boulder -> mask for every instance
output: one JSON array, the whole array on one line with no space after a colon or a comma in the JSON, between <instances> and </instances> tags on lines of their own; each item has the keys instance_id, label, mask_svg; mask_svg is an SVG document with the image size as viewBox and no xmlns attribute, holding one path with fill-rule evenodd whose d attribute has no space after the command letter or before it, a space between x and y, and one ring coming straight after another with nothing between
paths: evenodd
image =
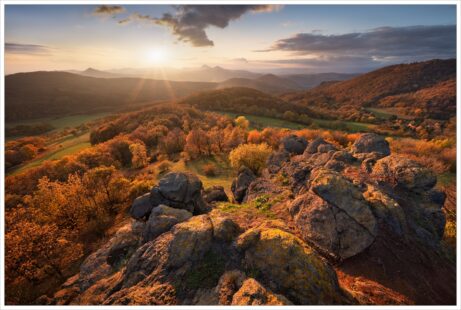
<instances>
[{"instance_id":1,"label":"boulder","mask_svg":"<svg viewBox=\"0 0 461 310\"><path fill-rule=\"evenodd\" d=\"M343 162L347 164L352 164L355 160L355 159L352 155L352 154L344 150L338 150L340 151L336 151L332 156L331 159Z\"/></svg>"},{"instance_id":2,"label":"boulder","mask_svg":"<svg viewBox=\"0 0 461 310\"><path fill-rule=\"evenodd\" d=\"M213 236L213 227L208 215L195 216L184 222L175 225L172 229L140 247L136 251L130 258L126 265L123 275L121 287L135 290L138 283L144 280L154 283L167 273L173 272L186 264L190 269L193 263L201 259L206 252L210 249Z\"/></svg>"},{"instance_id":3,"label":"boulder","mask_svg":"<svg viewBox=\"0 0 461 310\"><path fill-rule=\"evenodd\" d=\"M303 153L306 148L308 144L308 143L304 137L299 137L295 135L288 135L281 140L281 145L285 151L291 154L294 154L299 155Z\"/></svg>"},{"instance_id":4,"label":"boulder","mask_svg":"<svg viewBox=\"0 0 461 310\"><path fill-rule=\"evenodd\" d=\"M238 175L233 181L231 187L232 192L236 201L240 203L244 200L245 196L246 196L247 190L252 181L256 179L255 175L250 169L246 167L242 167L239 171Z\"/></svg>"},{"instance_id":5,"label":"boulder","mask_svg":"<svg viewBox=\"0 0 461 310\"><path fill-rule=\"evenodd\" d=\"M153 207L153 206L150 199L150 193L148 193L138 197L134 200L130 209L130 215L135 219L140 219L148 217Z\"/></svg>"},{"instance_id":6,"label":"boulder","mask_svg":"<svg viewBox=\"0 0 461 310\"><path fill-rule=\"evenodd\" d=\"M377 225L376 220L370 208L364 199L360 190L352 183L339 173L328 169L320 169L316 171L311 184L311 189L318 195L331 204L342 210L361 225L373 236L375 236L377 232Z\"/></svg>"},{"instance_id":7,"label":"boulder","mask_svg":"<svg viewBox=\"0 0 461 310\"><path fill-rule=\"evenodd\" d=\"M365 133L360 136L354 143L352 146L352 152L355 154L368 153L372 153L374 152L378 154L380 158L390 155L390 148L388 142L382 136L372 133Z\"/></svg>"},{"instance_id":8,"label":"boulder","mask_svg":"<svg viewBox=\"0 0 461 310\"><path fill-rule=\"evenodd\" d=\"M229 199L224 189L224 187L220 186L213 186L204 190L202 194L204 201L208 203L219 202L225 202L229 201Z\"/></svg>"},{"instance_id":9,"label":"boulder","mask_svg":"<svg viewBox=\"0 0 461 310\"><path fill-rule=\"evenodd\" d=\"M230 305L232 302L233 295L237 292L242 285L245 279L246 279L246 275L240 270L235 269L233 270L227 271L221 276L215 289L218 295L219 303L221 305Z\"/></svg>"},{"instance_id":10,"label":"boulder","mask_svg":"<svg viewBox=\"0 0 461 310\"><path fill-rule=\"evenodd\" d=\"M114 272L114 268L118 267L119 263L128 258L133 253L140 242L140 235L133 233L133 224L129 223L119 229L111 239L99 249L88 256L80 266L80 275L78 280L78 284L81 290L85 290L101 279L110 275Z\"/></svg>"},{"instance_id":11,"label":"boulder","mask_svg":"<svg viewBox=\"0 0 461 310\"><path fill-rule=\"evenodd\" d=\"M301 240L292 234L276 228L253 228L240 235L236 243L237 249L243 253L245 266L260 273L267 281L271 290L281 293L296 304L328 304L341 303L341 295L335 271L310 248Z\"/></svg>"},{"instance_id":12,"label":"boulder","mask_svg":"<svg viewBox=\"0 0 461 310\"><path fill-rule=\"evenodd\" d=\"M331 151L335 152L336 151L337 151L336 147L335 147L331 144L320 144L317 149L317 152L322 153L327 153Z\"/></svg>"},{"instance_id":13,"label":"boulder","mask_svg":"<svg viewBox=\"0 0 461 310\"><path fill-rule=\"evenodd\" d=\"M243 283L239 290L235 293L232 299L232 305L292 305L292 303L282 295L275 294L271 291L263 287L259 282L252 278L247 278Z\"/></svg>"},{"instance_id":14,"label":"boulder","mask_svg":"<svg viewBox=\"0 0 461 310\"><path fill-rule=\"evenodd\" d=\"M303 239L311 243L322 253L328 256L341 259L345 259L360 253L371 245L375 238L373 235L358 222L344 211L324 200L313 192L308 192L299 196L290 204L289 209L296 226L300 232Z\"/></svg>"},{"instance_id":15,"label":"boulder","mask_svg":"<svg viewBox=\"0 0 461 310\"><path fill-rule=\"evenodd\" d=\"M372 174L376 179L396 185L400 186L411 191L422 192L429 190L435 186L437 179L434 173L429 169L422 166L415 161L399 156L392 155L381 159L377 161L373 168Z\"/></svg>"},{"instance_id":16,"label":"boulder","mask_svg":"<svg viewBox=\"0 0 461 310\"><path fill-rule=\"evenodd\" d=\"M387 226L389 231L400 237L404 236L407 231L406 218L405 212L398 202L388 194L376 186L368 185L366 190L363 195L364 199L372 206L373 212L380 222L381 222Z\"/></svg>"},{"instance_id":17,"label":"boulder","mask_svg":"<svg viewBox=\"0 0 461 310\"><path fill-rule=\"evenodd\" d=\"M192 214L186 210L173 208L163 205L161 205L153 209L147 221L143 232L143 236L144 242L146 242L154 239L164 232L169 231L172 227L178 223L185 221L192 217Z\"/></svg>"},{"instance_id":18,"label":"boulder","mask_svg":"<svg viewBox=\"0 0 461 310\"><path fill-rule=\"evenodd\" d=\"M290 154L285 150L280 150L282 151L277 151L272 153L268 158L266 164L267 167L270 173L276 173L280 170L284 163L288 162L290 159Z\"/></svg>"},{"instance_id":19,"label":"boulder","mask_svg":"<svg viewBox=\"0 0 461 310\"><path fill-rule=\"evenodd\" d=\"M319 152L319 146L323 145L324 147L321 149L324 151L332 150L336 150L333 145L330 144L323 139L321 138L317 138L309 144L305 150L303 154L306 155L313 154Z\"/></svg>"},{"instance_id":20,"label":"boulder","mask_svg":"<svg viewBox=\"0 0 461 310\"><path fill-rule=\"evenodd\" d=\"M159 181L159 185L153 187L150 194L150 198L152 206L157 206L163 204L175 208L184 209L194 214L199 214L206 213L208 209L201 194L203 188L202 183L196 175L190 173L176 172L171 172L166 175Z\"/></svg>"},{"instance_id":21,"label":"boulder","mask_svg":"<svg viewBox=\"0 0 461 310\"><path fill-rule=\"evenodd\" d=\"M240 227L231 219L227 217L214 215L210 217L213 227L213 236L216 240L226 242L230 242L234 240L236 236L240 233Z\"/></svg>"}]
</instances>

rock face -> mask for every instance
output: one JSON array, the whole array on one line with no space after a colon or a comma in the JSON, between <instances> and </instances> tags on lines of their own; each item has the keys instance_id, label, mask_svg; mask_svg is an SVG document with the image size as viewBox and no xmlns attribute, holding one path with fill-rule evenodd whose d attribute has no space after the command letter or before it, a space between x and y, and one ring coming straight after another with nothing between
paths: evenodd
<instances>
[{"instance_id":1,"label":"rock face","mask_svg":"<svg viewBox=\"0 0 461 310\"><path fill-rule=\"evenodd\" d=\"M235 200L239 203L243 201L247 192L247 190L252 181L256 179L256 177L253 172L249 169L245 167L244 167L242 168L241 168L238 175L236 179L233 180L231 188Z\"/></svg>"},{"instance_id":2,"label":"rock face","mask_svg":"<svg viewBox=\"0 0 461 310\"><path fill-rule=\"evenodd\" d=\"M296 136L297 135L288 135L281 140L281 146L282 144L284 150L289 153L299 155L303 153L306 148L308 144L305 138Z\"/></svg>"},{"instance_id":3,"label":"rock face","mask_svg":"<svg viewBox=\"0 0 461 310\"><path fill-rule=\"evenodd\" d=\"M390 155L390 150L388 142L383 137L373 133L367 133L361 135L354 143L352 146L353 153L358 155L365 153L375 153L381 158Z\"/></svg>"},{"instance_id":4,"label":"rock face","mask_svg":"<svg viewBox=\"0 0 461 310\"><path fill-rule=\"evenodd\" d=\"M220 202L224 202L229 201L229 199L224 189L224 187L220 186L213 186L203 191L203 198L207 203Z\"/></svg>"},{"instance_id":5,"label":"rock face","mask_svg":"<svg viewBox=\"0 0 461 310\"><path fill-rule=\"evenodd\" d=\"M385 158L378 160L372 171L373 176L382 181L390 183L394 183L407 189L413 191L426 191L434 187L437 181L435 174L430 170L421 166L421 165L414 161L409 159L397 156L390 156Z\"/></svg>"}]
</instances>

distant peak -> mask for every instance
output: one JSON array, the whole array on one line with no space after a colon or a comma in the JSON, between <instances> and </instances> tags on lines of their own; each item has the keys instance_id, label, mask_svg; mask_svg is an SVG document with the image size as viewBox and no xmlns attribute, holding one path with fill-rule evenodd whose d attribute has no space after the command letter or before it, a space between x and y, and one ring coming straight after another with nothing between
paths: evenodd
<instances>
[{"instance_id":1,"label":"distant peak","mask_svg":"<svg viewBox=\"0 0 461 310\"><path fill-rule=\"evenodd\" d=\"M83 72L87 73L94 72L98 72L100 71L91 67L90 67L88 68Z\"/></svg>"}]
</instances>

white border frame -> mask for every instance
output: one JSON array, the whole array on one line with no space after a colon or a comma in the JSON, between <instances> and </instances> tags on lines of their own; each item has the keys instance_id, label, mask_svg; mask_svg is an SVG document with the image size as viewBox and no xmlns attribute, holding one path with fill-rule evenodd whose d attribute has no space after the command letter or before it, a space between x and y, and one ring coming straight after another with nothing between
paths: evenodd
<instances>
[{"instance_id":1,"label":"white border frame","mask_svg":"<svg viewBox=\"0 0 461 310\"><path fill-rule=\"evenodd\" d=\"M457 173L456 177L457 185L457 194L456 205L460 205L459 187L461 178L459 169L461 157L460 151L461 131L460 124L461 114L460 107L461 89L460 85L461 79L460 64L461 28L460 24L461 10L461 2L457 0L377 0L373 1L367 0L328 0L296 1L290 0L286 1L266 0L242 0L238 1L216 0L178 0L174 1L162 0L157 1L149 0L97 0L93 1L85 0L70 0L66 1L60 0L30 0L26 1L16 0L0 0L0 27L1 31L0 42L1 46L0 51L1 62L3 71L0 75L0 87L1 93L0 102L1 112L0 129L1 133L0 138L0 199L1 203L0 212L0 231L1 235L0 242L0 309L87 309L92 309L96 307L101 307L105 309L124 309L131 307L138 309L182 309L186 308L195 309L249 309L253 306L21 306L5 305L5 292L4 273L5 259L4 236L5 232L4 201L5 190L4 185L5 173L4 156L5 134L5 94L4 90L5 76L5 59L4 55L5 41L5 14L5 5L95 5L108 4L131 5L160 5L183 4L266 4L301 5L445 5L456 5L457 17L457 107L456 113L457 117ZM460 309L460 279L459 275L460 259L460 227L457 227L457 259L456 263L457 277L457 304L452 306L440 306L436 305L424 306L363 306L359 305L321 306L316 305L294 306L258 306L261 307L275 309L298 309L302 308L311 309L341 309L345 307L349 309L390 309L398 307L400 309ZM460 223L461 210L457 210L457 223Z\"/></svg>"}]
</instances>

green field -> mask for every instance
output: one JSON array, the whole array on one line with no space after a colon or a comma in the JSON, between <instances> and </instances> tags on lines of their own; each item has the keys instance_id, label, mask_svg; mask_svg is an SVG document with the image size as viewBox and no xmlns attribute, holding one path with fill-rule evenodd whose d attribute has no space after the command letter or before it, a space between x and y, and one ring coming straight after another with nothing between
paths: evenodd
<instances>
[{"instance_id":1,"label":"green field","mask_svg":"<svg viewBox=\"0 0 461 310\"><path fill-rule=\"evenodd\" d=\"M222 114L227 115L232 118L236 118L238 116L245 116L250 122L250 129L261 129L265 127L285 128L297 130L300 129L308 128L311 127L303 124L297 123L275 118L260 116L251 115L242 113L222 112L216 111ZM337 129L333 126L334 122L336 124L343 125L347 131L355 132L362 131L368 131L377 125L364 123L344 121L333 121L318 119L312 119L313 124L319 127L327 129Z\"/></svg>"},{"instance_id":2,"label":"green field","mask_svg":"<svg viewBox=\"0 0 461 310\"><path fill-rule=\"evenodd\" d=\"M401 119L405 119L409 120L414 118L413 116L407 115L400 113L397 109L393 108L366 108L366 110L374 114L375 117L383 119L388 119L392 117L393 116L395 116Z\"/></svg>"},{"instance_id":3,"label":"green field","mask_svg":"<svg viewBox=\"0 0 461 310\"><path fill-rule=\"evenodd\" d=\"M40 124L44 123L52 125L55 129L50 132L54 132L62 130L66 128L71 128L76 127L82 124L96 120L107 116L113 113L97 113L95 114L89 114L75 115L63 117L47 118L9 122L6 122L6 127L14 127L18 125L29 125ZM19 138L21 136L10 136L6 137L6 141L8 141Z\"/></svg>"},{"instance_id":4,"label":"green field","mask_svg":"<svg viewBox=\"0 0 461 310\"><path fill-rule=\"evenodd\" d=\"M8 171L7 174L15 175L23 172L31 168L41 165L44 161L49 160L57 160L67 155L70 155L82 150L91 146L89 139L89 133L76 137L68 137L56 143L54 143L48 146L48 150L46 151L38 157L27 163L26 164L15 167L15 169Z\"/></svg>"}]
</instances>

